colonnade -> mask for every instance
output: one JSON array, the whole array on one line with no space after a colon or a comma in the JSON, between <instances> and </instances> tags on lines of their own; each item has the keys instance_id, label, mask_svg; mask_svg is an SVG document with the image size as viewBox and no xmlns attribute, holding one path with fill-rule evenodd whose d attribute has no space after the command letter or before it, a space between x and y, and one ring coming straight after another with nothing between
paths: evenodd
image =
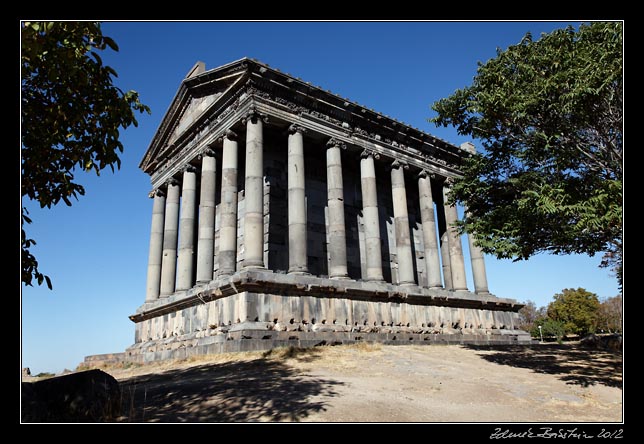
<instances>
[{"instance_id":1,"label":"colonnade","mask_svg":"<svg viewBox=\"0 0 644 444\"><path fill-rule=\"evenodd\" d=\"M190 164L183 170L181 183L172 178L161 188L154 191L147 279L146 301L150 302L210 281L214 278L216 182L221 181L219 220L218 276L230 276L237 268L238 135L229 130L224 134L221 154L209 148L200 153L200 169ZM459 291L467 289L463 251L460 236L453 227L458 217L456 207L447 204L449 180L443 182L443 205L436 206L439 221L444 227L438 239L430 172L423 170L416 173L427 279L427 287ZM246 127L244 183L245 195L245 209L242 222L244 231L242 268L264 268L263 128L266 118L254 109L242 121ZM308 273L307 260L306 195L304 162L306 151L304 136L307 129L294 123L288 130L287 148L288 190L288 273ZM326 180L327 184L329 277L333 279L347 279L348 275L342 156L347 144L332 137L326 145ZM366 148L360 155L360 177L365 243L366 280L383 281L382 258L376 171L375 162L380 155ZM407 204L406 176L409 169L405 162L394 160L390 165L396 252L398 267L398 285L415 285L414 262ZM468 235L475 293L486 294L488 290L483 253ZM221 155L221 178L217 178L217 155ZM200 174L200 190L197 195L197 174Z\"/></svg>"}]
</instances>

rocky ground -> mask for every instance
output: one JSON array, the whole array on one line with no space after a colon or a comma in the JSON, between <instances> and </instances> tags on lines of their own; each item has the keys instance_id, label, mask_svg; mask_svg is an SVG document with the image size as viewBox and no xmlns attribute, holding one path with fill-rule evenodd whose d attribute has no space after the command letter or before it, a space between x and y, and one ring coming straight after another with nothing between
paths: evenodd
<instances>
[{"instance_id":1,"label":"rocky ground","mask_svg":"<svg viewBox=\"0 0 644 444\"><path fill-rule=\"evenodd\" d=\"M307 349L279 349L268 352L238 353L141 366L118 366L104 369L119 380L122 390L123 422L222 422L277 421L356 422L622 422L622 354L605 351L585 349L576 345L536 345L529 347L427 346L388 346L361 344L354 346L326 346Z\"/></svg>"}]
</instances>

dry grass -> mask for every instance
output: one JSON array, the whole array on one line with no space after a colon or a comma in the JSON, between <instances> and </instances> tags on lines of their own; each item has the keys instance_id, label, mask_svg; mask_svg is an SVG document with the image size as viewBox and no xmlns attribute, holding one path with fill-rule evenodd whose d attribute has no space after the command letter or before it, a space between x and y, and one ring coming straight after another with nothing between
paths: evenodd
<instances>
[{"instance_id":1,"label":"dry grass","mask_svg":"<svg viewBox=\"0 0 644 444\"><path fill-rule=\"evenodd\" d=\"M191 356L184 359L147 363L122 362L91 367L84 364L78 366L77 371L86 370L93 368L97 368L109 373L117 379L122 379L152 373L160 373L173 370L184 369L200 365L250 362L258 360L265 360L275 362L283 362L300 369L309 367L314 361L329 367L339 369L349 369L355 367L356 357L362 354L381 354L383 345L375 343L364 342L350 345L328 346L305 348L292 346L275 348L265 351L258 351L227 353Z\"/></svg>"},{"instance_id":2,"label":"dry grass","mask_svg":"<svg viewBox=\"0 0 644 444\"><path fill-rule=\"evenodd\" d=\"M511 421L591 421L618 421L621 417L621 354L553 344L531 347L385 345L374 343L359 343L354 345L323 346L304 348L291 346L262 351L195 356L187 359L144 364L121 363L102 367L121 382L123 415L118 421L135 422L356 421Z\"/></svg>"}]
</instances>

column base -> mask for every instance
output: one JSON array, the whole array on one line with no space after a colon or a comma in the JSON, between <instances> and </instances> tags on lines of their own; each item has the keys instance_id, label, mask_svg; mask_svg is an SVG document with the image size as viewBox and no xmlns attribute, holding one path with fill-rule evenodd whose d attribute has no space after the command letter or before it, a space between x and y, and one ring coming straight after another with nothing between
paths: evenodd
<instances>
[{"instance_id":1,"label":"column base","mask_svg":"<svg viewBox=\"0 0 644 444\"><path fill-rule=\"evenodd\" d=\"M307 269L294 269L292 270L288 270L287 274L292 275L310 275L310 274Z\"/></svg>"},{"instance_id":2,"label":"column base","mask_svg":"<svg viewBox=\"0 0 644 444\"><path fill-rule=\"evenodd\" d=\"M242 269L257 269L266 270L266 269L265 265L261 262L252 262L248 263L242 263Z\"/></svg>"},{"instance_id":3,"label":"column base","mask_svg":"<svg viewBox=\"0 0 644 444\"><path fill-rule=\"evenodd\" d=\"M216 275L215 280L221 278L226 278L231 276L237 271L233 270L219 270Z\"/></svg>"},{"instance_id":4,"label":"column base","mask_svg":"<svg viewBox=\"0 0 644 444\"><path fill-rule=\"evenodd\" d=\"M416 283L414 282L401 282L396 285L403 286L416 286Z\"/></svg>"},{"instance_id":5,"label":"column base","mask_svg":"<svg viewBox=\"0 0 644 444\"><path fill-rule=\"evenodd\" d=\"M348 275L342 274L344 275L337 275L329 276L330 279L339 280L351 280L351 279Z\"/></svg>"}]
</instances>

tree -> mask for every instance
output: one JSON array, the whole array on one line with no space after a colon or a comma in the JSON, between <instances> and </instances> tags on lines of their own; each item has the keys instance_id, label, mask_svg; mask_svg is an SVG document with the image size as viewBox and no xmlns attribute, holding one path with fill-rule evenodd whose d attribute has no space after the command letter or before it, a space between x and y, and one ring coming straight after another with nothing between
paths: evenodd
<instances>
[{"instance_id":1,"label":"tree","mask_svg":"<svg viewBox=\"0 0 644 444\"><path fill-rule=\"evenodd\" d=\"M553 301L547 306L547 316L551 319L562 323L566 333L578 334L582 336L595 331L597 325L600 303L597 295L582 288L575 289L565 289L553 296Z\"/></svg>"},{"instance_id":2,"label":"tree","mask_svg":"<svg viewBox=\"0 0 644 444\"><path fill-rule=\"evenodd\" d=\"M578 30L569 27L544 34L536 42L528 32L519 44L497 51L496 57L479 66L472 84L433 104L437 116L431 119L436 125L454 125L460 134L479 139L485 151L470 156L463 164L463 177L456 180L450 195L450 202L462 202L470 214L458 225L461 232L476 233L478 245L486 252L499 258L526 259L540 252L556 254L583 253L593 255L599 252L608 253L601 265L612 267L621 283L622 216L623 94L622 23L595 22L581 25Z\"/></svg>"},{"instance_id":3,"label":"tree","mask_svg":"<svg viewBox=\"0 0 644 444\"><path fill-rule=\"evenodd\" d=\"M105 167L120 168L119 152L123 151L119 130L137 124L134 111L150 113L149 108L141 103L135 91L124 92L111 83L118 74L110 67L103 64L98 52L109 48L118 52L117 44L110 38L102 35L99 22L23 22L21 26L21 149L22 164L21 191L23 196L37 201L42 208L50 208L61 201L70 206L72 197L76 199L85 192L83 186L75 181L76 170L93 171L98 175ZM22 283L31 286L34 279L41 285L45 281L52 288L50 278L39 271L37 260L29 250L36 242L26 236L25 225L32 222L26 208L22 206Z\"/></svg>"},{"instance_id":4,"label":"tree","mask_svg":"<svg viewBox=\"0 0 644 444\"><path fill-rule=\"evenodd\" d=\"M532 301L528 300L524 306L524 307L519 310L519 323L518 325L520 329L528 332L532 331L535 326L537 321L545 316L545 308L541 307L537 308L536 304Z\"/></svg>"},{"instance_id":5,"label":"tree","mask_svg":"<svg viewBox=\"0 0 644 444\"><path fill-rule=\"evenodd\" d=\"M565 334L565 328L564 324L560 321L551 319L546 316L539 318L535 323L534 326L530 332L532 337L539 338L542 336L545 338L552 337L556 338L557 341L560 342ZM539 326L542 326L541 331L539 331Z\"/></svg>"},{"instance_id":6,"label":"tree","mask_svg":"<svg viewBox=\"0 0 644 444\"><path fill-rule=\"evenodd\" d=\"M600 303L598 315L598 324L597 322L598 329L606 331L610 333L622 331L623 309L623 300L622 295L616 295L618 296L611 297L604 300Z\"/></svg>"}]
</instances>

